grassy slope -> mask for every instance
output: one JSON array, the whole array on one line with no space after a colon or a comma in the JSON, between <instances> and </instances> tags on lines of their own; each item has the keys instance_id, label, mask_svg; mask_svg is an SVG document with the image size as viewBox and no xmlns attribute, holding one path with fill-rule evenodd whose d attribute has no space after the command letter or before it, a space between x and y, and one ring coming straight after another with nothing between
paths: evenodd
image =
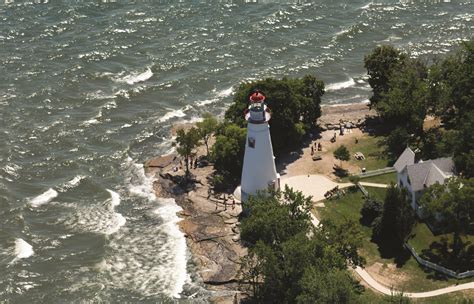
<instances>
[{"instance_id":1,"label":"grassy slope","mask_svg":"<svg viewBox=\"0 0 474 304\"><path fill-rule=\"evenodd\" d=\"M377 244L371 241L371 236L372 232L370 227L360 225L362 231L364 235L364 242L360 252L367 260L367 267L375 263L380 263L384 265L397 264L396 268L390 271L395 276L401 276L405 279L401 282L394 282L395 288L409 292L427 291L448 286L457 283L469 282L469 280L458 281L453 279L440 277L434 272L427 270L423 270L412 256L408 254L395 255L388 252L380 252ZM349 192L344 196L339 199L325 202L326 207L316 208L315 212L319 218L330 218L336 222L340 222L345 218L354 220L359 224L360 210L363 204L363 195L358 191L353 192ZM385 189L366 187L366 189L376 197L380 198L384 196Z\"/></svg>"}]
</instances>

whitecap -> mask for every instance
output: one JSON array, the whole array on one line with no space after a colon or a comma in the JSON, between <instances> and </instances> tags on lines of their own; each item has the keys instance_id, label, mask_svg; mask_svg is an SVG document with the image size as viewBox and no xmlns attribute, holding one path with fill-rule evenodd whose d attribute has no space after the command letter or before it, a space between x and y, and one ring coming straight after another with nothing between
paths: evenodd
<instances>
[{"instance_id":1,"label":"whitecap","mask_svg":"<svg viewBox=\"0 0 474 304\"><path fill-rule=\"evenodd\" d=\"M355 85L356 84L354 80L355 79L350 78L349 80L341 82L329 84L325 87L326 91L334 91L351 87Z\"/></svg>"},{"instance_id":2,"label":"whitecap","mask_svg":"<svg viewBox=\"0 0 474 304\"><path fill-rule=\"evenodd\" d=\"M79 185L81 181L86 177L82 175L76 175L74 178L64 184L62 188L65 189L70 189L75 187Z\"/></svg>"},{"instance_id":3,"label":"whitecap","mask_svg":"<svg viewBox=\"0 0 474 304\"><path fill-rule=\"evenodd\" d=\"M172 110L168 112L160 118L158 120L159 123L165 122L173 118L177 117L179 118L184 117L187 115L184 113L185 107L184 109Z\"/></svg>"},{"instance_id":4,"label":"whitecap","mask_svg":"<svg viewBox=\"0 0 474 304\"><path fill-rule=\"evenodd\" d=\"M142 164L138 164L129 157L123 165L127 176L126 181L129 194L138 199L142 198L140 205L152 207L142 221L136 222L122 233L114 235L110 243L111 253L106 259L97 266L99 270L107 273L113 285L139 291L142 295L152 295L158 293L166 294L175 298L179 298L185 283L190 279L187 270L187 254L186 241L183 233L179 230L177 223L180 219L176 213L182 210L176 203L174 199L157 198L153 190L154 177L146 175Z\"/></svg>"},{"instance_id":5,"label":"whitecap","mask_svg":"<svg viewBox=\"0 0 474 304\"><path fill-rule=\"evenodd\" d=\"M22 239L21 238L17 238L16 240L15 238L15 259L18 259L27 258L33 255L34 253L33 247L28 243Z\"/></svg>"},{"instance_id":6,"label":"whitecap","mask_svg":"<svg viewBox=\"0 0 474 304\"><path fill-rule=\"evenodd\" d=\"M49 202L58 196L58 192L51 188L49 189L43 193L35 197L29 202L32 207L38 207Z\"/></svg>"},{"instance_id":7,"label":"whitecap","mask_svg":"<svg viewBox=\"0 0 474 304\"><path fill-rule=\"evenodd\" d=\"M122 82L124 82L130 85L132 85L139 82L143 82L149 79L153 76L153 73L150 68L147 68L147 70L145 72L139 73L138 72L130 74L120 79L117 79L117 81Z\"/></svg>"},{"instance_id":8,"label":"whitecap","mask_svg":"<svg viewBox=\"0 0 474 304\"><path fill-rule=\"evenodd\" d=\"M233 92L233 87L230 87L230 88L222 90L217 93L217 97L221 98L230 96Z\"/></svg>"},{"instance_id":9,"label":"whitecap","mask_svg":"<svg viewBox=\"0 0 474 304\"><path fill-rule=\"evenodd\" d=\"M111 197L111 203L113 207L120 205L121 200L120 196L117 192L107 189L106 189L109 193Z\"/></svg>"}]
</instances>

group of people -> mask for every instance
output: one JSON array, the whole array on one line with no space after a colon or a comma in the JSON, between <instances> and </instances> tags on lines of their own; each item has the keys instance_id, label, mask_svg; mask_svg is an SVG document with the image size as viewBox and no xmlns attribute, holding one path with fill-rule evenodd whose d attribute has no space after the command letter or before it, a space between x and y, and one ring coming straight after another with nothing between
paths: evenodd
<instances>
[{"instance_id":1,"label":"group of people","mask_svg":"<svg viewBox=\"0 0 474 304\"><path fill-rule=\"evenodd\" d=\"M322 151L322 147L321 143L315 142L314 144L314 148L312 144L311 149L311 156L313 156L316 148L318 152L319 151Z\"/></svg>"},{"instance_id":2,"label":"group of people","mask_svg":"<svg viewBox=\"0 0 474 304\"><path fill-rule=\"evenodd\" d=\"M188 159L189 163L189 168L192 169L196 169L198 165L198 157L194 158L192 156ZM178 172L177 171L182 169L183 167L183 161L184 160L180 159L179 164L179 166L174 166L173 169L174 172Z\"/></svg>"}]
</instances>

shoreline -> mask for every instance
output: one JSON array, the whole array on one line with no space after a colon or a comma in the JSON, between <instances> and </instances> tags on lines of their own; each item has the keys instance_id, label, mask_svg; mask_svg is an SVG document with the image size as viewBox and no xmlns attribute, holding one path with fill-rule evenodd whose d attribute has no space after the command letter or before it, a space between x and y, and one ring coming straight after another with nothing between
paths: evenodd
<instances>
[{"instance_id":1,"label":"shoreline","mask_svg":"<svg viewBox=\"0 0 474 304\"><path fill-rule=\"evenodd\" d=\"M211 187L208 182L207 177L214 171L211 165L191 170L194 182L184 190L179 184L183 170L174 171L174 167L179 167L179 156L175 153L155 157L149 160L145 164L147 174L154 175L155 179L153 189L157 197L175 198L176 204L183 209L178 215L182 219L177 224L185 236L187 245L192 255L192 259L196 265L197 273L205 288L214 294L208 299L214 303L233 303L237 299L243 298L247 295L238 289L237 279L239 267L239 259L246 255L246 248L240 244L239 215L241 211L241 204L233 204L227 195L223 193L210 194ZM367 103L352 103L337 105L321 105L322 116L318 119L318 124L323 129L329 129L338 128L340 123L349 123L355 126L364 124L365 119L375 115L375 111L369 109ZM173 124L169 135L174 136L179 128L188 129L195 125L195 122L180 122ZM198 155L205 155L204 146L198 148Z\"/></svg>"}]
</instances>

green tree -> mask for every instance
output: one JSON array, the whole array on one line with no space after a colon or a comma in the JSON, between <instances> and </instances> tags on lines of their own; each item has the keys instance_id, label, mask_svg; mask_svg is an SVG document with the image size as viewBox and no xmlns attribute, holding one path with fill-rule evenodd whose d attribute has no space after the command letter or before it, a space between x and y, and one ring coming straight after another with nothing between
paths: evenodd
<instances>
[{"instance_id":1,"label":"green tree","mask_svg":"<svg viewBox=\"0 0 474 304\"><path fill-rule=\"evenodd\" d=\"M472 89L474 81L474 40L462 43L459 51L434 65L430 69L430 102L431 108L436 115L441 117L446 128L456 128L464 120L465 114L474 112L474 90Z\"/></svg>"},{"instance_id":2,"label":"green tree","mask_svg":"<svg viewBox=\"0 0 474 304\"><path fill-rule=\"evenodd\" d=\"M401 153L402 153L412 140L412 136L407 132L406 128L402 127L397 127L388 135L384 141L386 148L387 152L391 157L395 159L399 157Z\"/></svg>"},{"instance_id":3,"label":"green tree","mask_svg":"<svg viewBox=\"0 0 474 304\"><path fill-rule=\"evenodd\" d=\"M381 99L383 94L388 92L390 87L389 81L394 71L408 59L407 55L401 52L392 46L386 45L382 45L377 47L368 55L364 59L364 66L367 70L369 77L368 81L373 90L373 95L370 99L371 105L372 107L376 106Z\"/></svg>"},{"instance_id":4,"label":"green tree","mask_svg":"<svg viewBox=\"0 0 474 304\"><path fill-rule=\"evenodd\" d=\"M220 174L224 175L226 179L239 177L242 171L243 160L245 149L246 129L233 124L223 124L218 127L216 135L216 140L211 149L211 157L214 162L214 167Z\"/></svg>"},{"instance_id":5,"label":"green tree","mask_svg":"<svg viewBox=\"0 0 474 304\"><path fill-rule=\"evenodd\" d=\"M428 93L427 66L420 61L412 59L406 59L403 64L399 64L391 73L388 79L389 88L385 91L381 93L379 99L375 108L384 121L393 126L401 126L406 129L411 133L421 135L423 130L423 124L427 111L427 97Z\"/></svg>"},{"instance_id":6,"label":"green tree","mask_svg":"<svg viewBox=\"0 0 474 304\"><path fill-rule=\"evenodd\" d=\"M339 160L340 160L341 166L342 168L342 161L346 161L350 160L350 155L349 151L346 146L342 145L341 144L333 153L334 157Z\"/></svg>"},{"instance_id":7,"label":"green tree","mask_svg":"<svg viewBox=\"0 0 474 304\"><path fill-rule=\"evenodd\" d=\"M250 93L257 89L262 90L266 96L266 102L272 113L272 118L269 123L272 140L273 148L276 155L301 142L303 135L316 125L316 120L321 114L320 105L321 97L324 93L324 86L323 82L310 75L297 79L284 78L280 80L270 78L253 82L242 84L236 92L233 103L226 112L225 117L228 121L235 123L241 127L245 127L244 112L248 106L248 97Z\"/></svg>"},{"instance_id":8,"label":"green tree","mask_svg":"<svg viewBox=\"0 0 474 304\"><path fill-rule=\"evenodd\" d=\"M410 234L415 223L415 214L407 198L407 191L403 188L401 189L392 184L387 188L387 191L384 202L382 215L379 221L376 221L377 225L373 227L375 238L379 240L383 239L387 242L394 242L401 247Z\"/></svg>"},{"instance_id":9,"label":"green tree","mask_svg":"<svg viewBox=\"0 0 474 304\"><path fill-rule=\"evenodd\" d=\"M383 212L383 204L370 197L366 197L364 201L364 203L361 210L361 217L360 221L363 225L367 226L371 226L375 219L381 216Z\"/></svg>"},{"instance_id":10,"label":"green tree","mask_svg":"<svg viewBox=\"0 0 474 304\"><path fill-rule=\"evenodd\" d=\"M197 127L199 134L199 135L203 141L206 147L207 156L209 156L209 140L211 137L216 131L218 126L218 122L216 118L209 113L205 113L203 116L203 120L201 122L197 122Z\"/></svg>"},{"instance_id":11,"label":"green tree","mask_svg":"<svg viewBox=\"0 0 474 304\"><path fill-rule=\"evenodd\" d=\"M297 297L297 303L305 304L308 303L322 303L326 304L341 303L357 303L359 302L356 288L357 284L347 271L341 270L335 270L328 273L322 272L314 267L311 266L304 271L304 274L300 282L301 288L301 292Z\"/></svg>"},{"instance_id":12,"label":"green tree","mask_svg":"<svg viewBox=\"0 0 474 304\"><path fill-rule=\"evenodd\" d=\"M241 221L241 236L243 241L250 245L248 256L242 260L241 277L250 284L254 301L261 303L286 303L305 302L316 303L332 299L340 299L340 303L352 303L357 285L354 281L348 281L349 275L346 268L347 260L353 265L359 265L361 260L357 253L358 244L354 235L361 235L359 231L355 231L356 226L352 223L347 223L342 226L327 222L322 226L314 228L311 223L309 212L311 205L311 198L305 197L299 192L286 187L284 191L263 195L252 196L247 203L250 209L249 215ZM323 277L329 273L338 273L319 284L318 279ZM320 293L323 289L330 287L324 295Z\"/></svg>"},{"instance_id":13,"label":"green tree","mask_svg":"<svg viewBox=\"0 0 474 304\"><path fill-rule=\"evenodd\" d=\"M458 255L463 247L462 244L461 236L467 234L474 225L474 178L465 179L461 178L450 178L443 186L437 183L429 187L425 192L420 200L420 204L428 214L439 219L446 228L453 232L453 252L454 256Z\"/></svg>"},{"instance_id":14,"label":"green tree","mask_svg":"<svg viewBox=\"0 0 474 304\"><path fill-rule=\"evenodd\" d=\"M186 177L190 176L189 175L189 158L195 154L194 150L197 146L199 142L199 135L197 129L193 127L186 132L184 129L179 129L177 132L177 136L174 144L177 145L177 150L178 154L184 158L186 169Z\"/></svg>"}]
</instances>

